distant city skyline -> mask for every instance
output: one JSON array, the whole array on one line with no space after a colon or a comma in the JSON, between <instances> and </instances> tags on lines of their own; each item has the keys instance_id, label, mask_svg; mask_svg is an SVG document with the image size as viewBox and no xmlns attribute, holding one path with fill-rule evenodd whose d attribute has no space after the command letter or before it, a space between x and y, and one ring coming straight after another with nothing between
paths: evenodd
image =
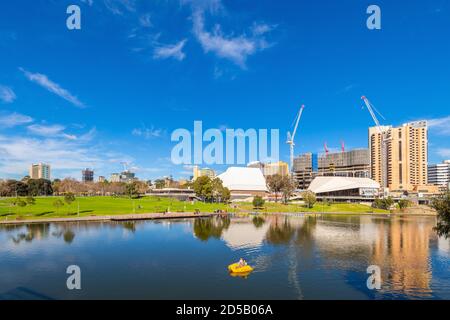
<instances>
[{"instance_id":1,"label":"distant city skyline","mask_svg":"<svg viewBox=\"0 0 450 320\"><path fill-rule=\"evenodd\" d=\"M51 164L52 178L81 178L81 170L91 168L97 176L109 178L112 173L122 171L122 163L129 163L131 169L142 181L172 175L176 178L189 178L192 174L192 166L174 165L169 159L175 143L170 142L170 133L179 128L191 130L193 121L203 121L205 128L280 129L280 161L289 162L289 148L284 139L302 103L306 106L296 137L295 156L307 152L322 153L325 140L331 152L340 150L341 140L345 141L346 149L367 148L368 128L374 125L360 98L365 94L384 116L383 125L399 126L407 122L427 119L429 128L429 165L450 159L450 87L450 43L446 41L450 11L450 3L438 0L403 3L379 1L383 21L381 30L368 30L366 24L368 3L344 3L340 1L290 2L258 1L258 6L236 5L228 1L174 0L160 2L112 0L106 6L104 1L18 1L3 3L0 17L0 178L20 179L28 173L30 164L41 162ZM82 11L82 29L71 31L65 27L66 9L69 4L78 4ZM220 173L229 166L207 166Z\"/></svg>"}]
</instances>

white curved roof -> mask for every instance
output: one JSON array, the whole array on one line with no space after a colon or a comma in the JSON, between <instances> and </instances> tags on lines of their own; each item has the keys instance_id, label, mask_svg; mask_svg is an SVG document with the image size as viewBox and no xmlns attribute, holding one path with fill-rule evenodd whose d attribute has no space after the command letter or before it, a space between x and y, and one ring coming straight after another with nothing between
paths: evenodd
<instances>
[{"instance_id":1,"label":"white curved roof","mask_svg":"<svg viewBox=\"0 0 450 320\"><path fill-rule=\"evenodd\" d=\"M380 184L372 179L366 178L340 177L332 177L324 176L322 177L316 177L311 183L308 189L309 190L315 193L324 193L338 191L356 189L362 188L373 189L380 189Z\"/></svg>"},{"instance_id":2,"label":"white curved roof","mask_svg":"<svg viewBox=\"0 0 450 320\"><path fill-rule=\"evenodd\" d=\"M268 191L265 178L262 172L259 168L235 167L229 167L225 172L217 177L222 180L224 187L226 187L231 191L262 191L266 192Z\"/></svg>"}]
</instances>

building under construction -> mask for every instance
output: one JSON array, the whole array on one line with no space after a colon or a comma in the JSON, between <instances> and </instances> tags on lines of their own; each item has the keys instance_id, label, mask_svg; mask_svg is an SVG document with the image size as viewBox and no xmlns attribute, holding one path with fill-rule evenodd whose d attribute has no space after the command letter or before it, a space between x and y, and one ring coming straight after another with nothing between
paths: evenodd
<instances>
[{"instance_id":1,"label":"building under construction","mask_svg":"<svg viewBox=\"0 0 450 320\"><path fill-rule=\"evenodd\" d=\"M314 178L318 176L328 176L351 177L367 178L370 177L370 153L368 149L357 149L349 151L345 151L337 153L328 153L320 155L310 153L302 154L294 159L293 175L298 189L305 190L307 189Z\"/></svg>"}]
</instances>

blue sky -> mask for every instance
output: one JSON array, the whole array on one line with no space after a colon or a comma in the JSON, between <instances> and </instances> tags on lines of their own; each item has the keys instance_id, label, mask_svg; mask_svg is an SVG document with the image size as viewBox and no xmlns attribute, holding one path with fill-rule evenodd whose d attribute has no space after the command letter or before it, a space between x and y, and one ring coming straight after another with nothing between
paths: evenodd
<instances>
[{"instance_id":1,"label":"blue sky","mask_svg":"<svg viewBox=\"0 0 450 320\"><path fill-rule=\"evenodd\" d=\"M436 162L450 158L450 41L450 0L416 1L320 1L132 0L34 0L3 1L0 7L0 178L20 178L27 173L30 162L52 163L54 177L79 177L82 167L94 167L97 177L122 170L121 162L128 162L140 178L153 179L171 174L175 177L187 177L192 173L188 167L176 166L170 162L171 149L176 145L170 139L171 132L178 128L193 129L194 120L202 120L204 128L255 128L280 129L280 158L288 161L289 150L283 141L301 104L306 105L296 140L296 154L309 151L322 152L324 140L331 149L339 149L343 139L348 149L367 146L367 127L374 124L359 97L366 95L386 119L382 123L397 125L413 120L425 119L430 121L429 162ZM69 31L66 27L66 8L71 4L78 4L82 11L82 30ZM379 5L382 13L382 30L368 30L366 8L373 3Z\"/></svg>"}]
</instances>

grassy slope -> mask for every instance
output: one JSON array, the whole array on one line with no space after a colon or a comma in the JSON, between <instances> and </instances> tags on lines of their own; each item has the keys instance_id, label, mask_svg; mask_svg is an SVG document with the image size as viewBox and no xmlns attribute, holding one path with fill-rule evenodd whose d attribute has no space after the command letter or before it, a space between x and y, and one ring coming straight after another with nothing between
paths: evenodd
<instances>
[{"instance_id":1,"label":"grassy slope","mask_svg":"<svg viewBox=\"0 0 450 320\"><path fill-rule=\"evenodd\" d=\"M212 212L218 209L226 209L229 211L254 211L252 204L248 203L239 204L236 210L222 204L212 204L183 202L164 198L149 197L133 200L126 198L98 197L79 197L70 206L66 204L62 207L58 209L52 205L58 197L52 197L48 198L36 198L36 204L22 208L9 206L14 199L4 199L0 200L0 220L8 219L9 220L19 217L26 219L33 219L57 217L69 217L77 215L78 203L80 208L80 216L127 214L132 213L156 213L163 212L168 209L172 212L193 212L197 209L203 212ZM301 206L295 205L287 205L271 203L267 203L264 212L335 212L364 213L373 212L372 208L363 205L355 204L333 204L329 206L318 204L312 209L307 209ZM386 212L382 210L376 210L374 212Z\"/></svg>"}]
</instances>

